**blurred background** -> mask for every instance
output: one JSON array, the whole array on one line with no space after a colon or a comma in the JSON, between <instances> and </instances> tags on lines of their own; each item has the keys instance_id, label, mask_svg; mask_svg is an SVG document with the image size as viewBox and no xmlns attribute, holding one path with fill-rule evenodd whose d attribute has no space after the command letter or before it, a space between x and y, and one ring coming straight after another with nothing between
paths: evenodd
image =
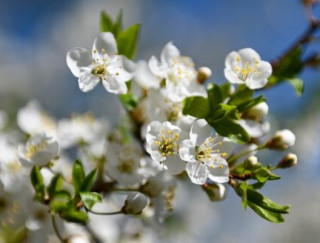
<instances>
[{"instance_id":1,"label":"blurred background","mask_svg":"<svg viewBox=\"0 0 320 243\"><path fill-rule=\"evenodd\" d=\"M77 80L68 69L65 60L65 55L68 50L76 46L91 48L93 40L99 32L99 13L103 9L113 16L122 8L124 12L124 28L136 22L142 23L139 47L136 60L150 58L152 54L158 56L163 46L169 41L173 41L184 55L192 57L197 67L208 66L213 70L212 82L225 82L223 72L225 56L231 51L247 47L253 48L266 60L271 60L283 52L309 25L299 0L272 0L220 1L204 0L200 1L184 0L90 0L60 0L50 1L34 0L20 1L0 0L0 109L6 110L11 114L31 99L38 99L45 109L58 118L69 116L73 112L83 112L91 109L97 116L111 118L115 124L120 106L115 95L109 94L102 88L83 94L78 87ZM286 216L286 222L280 225L276 225L263 220L250 210L244 212L238 197L230 189L226 201L211 204L202 191L195 187L191 190L180 190L178 210L182 215L179 225L172 224L163 230L163 239L168 242L318 242L320 238L320 115L320 70L305 70L301 76L305 83L305 93L298 98L290 84L285 83L264 92L268 100L272 130L286 127L293 130L297 136L297 142L292 151L299 155L299 166L280 172L283 180L271 182L263 189L263 193L282 204L291 204L291 213ZM264 158L264 162L277 163L283 155L276 154ZM311 49L320 47L315 44Z\"/></svg>"}]
</instances>

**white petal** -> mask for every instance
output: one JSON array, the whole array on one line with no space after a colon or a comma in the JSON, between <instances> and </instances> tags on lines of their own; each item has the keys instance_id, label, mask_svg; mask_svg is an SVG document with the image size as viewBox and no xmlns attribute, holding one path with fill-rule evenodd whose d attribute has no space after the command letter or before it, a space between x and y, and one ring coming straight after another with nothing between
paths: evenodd
<instances>
[{"instance_id":1,"label":"white petal","mask_svg":"<svg viewBox=\"0 0 320 243\"><path fill-rule=\"evenodd\" d=\"M81 68L89 66L91 63L92 58L90 54L86 49L78 47L72 49L67 53L66 57L66 61L69 68L74 76L78 77L80 76Z\"/></svg>"},{"instance_id":2,"label":"white petal","mask_svg":"<svg viewBox=\"0 0 320 243\"><path fill-rule=\"evenodd\" d=\"M152 121L147 127L147 131L146 140L148 143L154 139L156 139L159 134L160 133L162 128L162 124L158 121Z\"/></svg>"},{"instance_id":3,"label":"white petal","mask_svg":"<svg viewBox=\"0 0 320 243\"><path fill-rule=\"evenodd\" d=\"M166 160L162 162L167 166L168 171L171 175L175 175L179 174L183 171L185 170L186 163L180 159L181 158L177 155L171 155L173 156L168 156Z\"/></svg>"},{"instance_id":4,"label":"white petal","mask_svg":"<svg viewBox=\"0 0 320 243\"><path fill-rule=\"evenodd\" d=\"M225 70L224 68L224 73L225 77L230 83L237 84L243 84L244 82L243 80L239 79L235 72L234 72L231 70L226 68Z\"/></svg>"},{"instance_id":5,"label":"white petal","mask_svg":"<svg viewBox=\"0 0 320 243\"><path fill-rule=\"evenodd\" d=\"M239 54L241 58L241 62L243 63L247 62L251 63L253 60L254 59L260 61L261 59L258 53L254 50L250 48L246 48L239 50L238 53Z\"/></svg>"},{"instance_id":6,"label":"white petal","mask_svg":"<svg viewBox=\"0 0 320 243\"><path fill-rule=\"evenodd\" d=\"M219 142L222 142L222 144L217 146L220 146L215 148L218 148L220 151L220 153L226 153L228 156L231 155L231 154L233 150L233 143L229 142L227 138L223 137L218 135L218 136L214 138L214 143L219 144Z\"/></svg>"},{"instance_id":7,"label":"white petal","mask_svg":"<svg viewBox=\"0 0 320 243\"><path fill-rule=\"evenodd\" d=\"M225 60L225 65L226 69L231 69L235 66L237 62L237 58L239 55L237 52L233 51L232 52L228 54Z\"/></svg>"},{"instance_id":8,"label":"white petal","mask_svg":"<svg viewBox=\"0 0 320 243\"><path fill-rule=\"evenodd\" d=\"M82 71L78 80L79 87L81 91L86 92L90 91L91 90L99 83L100 79L100 78L96 76L91 73L91 70L85 70L87 71Z\"/></svg>"},{"instance_id":9,"label":"white petal","mask_svg":"<svg viewBox=\"0 0 320 243\"><path fill-rule=\"evenodd\" d=\"M155 75L159 77L160 78L164 78L166 77L166 73L164 67L162 67L157 58L153 56L150 59L148 64L151 72Z\"/></svg>"},{"instance_id":10,"label":"white petal","mask_svg":"<svg viewBox=\"0 0 320 243\"><path fill-rule=\"evenodd\" d=\"M138 66L134 74L134 80L143 88L147 88L145 89L152 88L159 88L161 80L154 75L151 71L148 65L145 61L142 60L138 62Z\"/></svg>"},{"instance_id":11,"label":"white petal","mask_svg":"<svg viewBox=\"0 0 320 243\"><path fill-rule=\"evenodd\" d=\"M208 177L209 173L208 169L207 169L206 165L203 164L199 162L190 162L192 163L187 163L186 168L186 170L191 180L194 184L198 184L201 185L205 183Z\"/></svg>"},{"instance_id":12,"label":"white petal","mask_svg":"<svg viewBox=\"0 0 320 243\"><path fill-rule=\"evenodd\" d=\"M266 131L268 128L266 124L264 125L260 123L253 120L239 120L238 123L239 124L247 131L250 136L251 137L256 138L260 137L266 133Z\"/></svg>"},{"instance_id":13,"label":"white petal","mask_svg":"<svg viewBox=\"0 0 320 243\"><path fill-rule=\"evenodd\" d=\"M119 94L126 94L127 92L127 87L124 81L123 82L120 78L118 79L114 77L107 77L107 80L102 80L103 85L107 91L112 93Z\"/></svg>"},{"instance_id":14,"label":"white petal","mask_svg":"<svg viewBox=\"0 0 320 243\"><path fill-rule=\"evenodd\" d=\"M211 136L212 136L214 130L213 129L204 119L197 119L193 124L190 131L190 139L194 141L197 146L198 146L202 145L207 138Z\"/></svg>"},{"instance_id":15,"label":"white petal","mask_svg":"<svg viewBox=\"0 0 320 243\"><path fill-rule=\"evenodd\" d=\"M94 42L92 50L94 59L96 59L95 53L96 54L100 53L99 56L100 58L101 53L105 52L104 51L110 56L116 55L117 51L117 47L115 39L113 34L109 32L102 32L94 41Z\"/></svg>"},{"instance_id":16,"label":"white petal","mask_svg":"<svg viewBox=\"0 0 320 243\"><path fill-rule=\"evenodd\" d=\"M224 183L229 181L229 169L227 161L221 157L217 155L212 155L212 158L210 162L209 161L209 165L213 166L213 169L210 168L209 171L210 169L209 179L215 182L220 183Z\"/></svg>"},{"instance_id":17,"label":"white petal","mask_svg":"<svg viewBox=\"0 0 320 243\"><path fill-rule=\"evenodd\" d=\"M188 140L184 140L180 143L179 154L181 159L185 161L191 162L195 162L196 161L195 156L195 144L192 140L186 139Z\"/></svg>"},{"instance_id":18,"label":"white petal","mask_svg":"<svg viewBox=\"0 0 320 243\"><path fill-rule=\"evenodd\" d=\"M176 46L173 45L172 42L168 42L162 50L161 55L161 61L165 63L170 64L171 59L174 58L179 57L180 55L180 53Z\"/></svg>"}]
</instances>

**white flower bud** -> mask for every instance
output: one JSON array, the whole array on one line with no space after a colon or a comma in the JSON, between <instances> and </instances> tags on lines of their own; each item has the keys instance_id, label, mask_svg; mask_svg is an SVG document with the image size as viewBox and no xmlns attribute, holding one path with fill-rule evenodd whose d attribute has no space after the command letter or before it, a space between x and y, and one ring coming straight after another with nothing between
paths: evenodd
<instances>
[{"instance_id":1,"label":"white flower bud","mask_svg":"<svg viewBox=\"0 0 320 243\"><path fill-rule=\"evenodd\" d=\"M125 205L123 206L122 211L125 214L140 214L142 211L147 205L149 200L144 194L140 193L135 193L133 192L129 194L128 195L125 201Z\"/></svg>"},{"instance_id":2,"label":"white flower bud","mask_svg":"<svg viewBox=\"0 0 320 243\"><path fill-rule=\"evenodd\" d=\"M268 148L279 150L284 150L294 145L295 141L295 136L290 130L286 129L278 131L277 131L273 137L267 144Z\"/></svg>"},{"instance_id":3,"label":"white flower bud","mask_svg":"<svg viewBox=\"0 0 320 243\"><path fill-rule=\"evenodd\" d=\"M256 156L252 155L251 155L247 160L250 166L256 166L258 163L258 158Z\"/></svg>"},{"instance_id":4,"label":"white flower bud","mask_svg":"<svg viewBox=\"0 0 320 243\"><path fill-rule=\"evenodd\" d=\"M294 166L298 163L298 160L296 154L290 153L288 154L279 162L278 167L279 168L283 168L281 169L288 168Z\"/></svg>"},{"instance_id":5,"label":"white flower bud","mask_svg":"<svg viewBox=\"0 0 320 243\"><path fill-rule=\"evenodd\" d=\"M260 121L267 115L269 110L268 105L264 102L262 102L257 105L252 107L247 113L248 118L258 121Z\"/></svg>"},{"instance_id":6,"label":"white flower bud","mask_svg":"<svg viewBox=\"0 0 320 243\"><path fill-rule=\"evenodd\" d=\"M211 77L212 73L211 69L207 67L200 67L198 70L198 74L197 79L198 83L202 84L208 79Z\"/></svg>"},{"instance_id":7,"label":"white flower bud","mask_svg":"<svg viewBox=\"0 0 320 243\"><path fill-rule=\"evenodd\" d=\"M208 196L211 201L219 201L224 199L225 197L226 190L224 185L222 184L210 184L206 183L202 185L203 190L205 190Z\"/></svg>"},{"instance_id":8,"label":"white flower bud","mask_svg":"<svg viewBox=\"0 0 320 243\"><path fill-rule=\"evenodd\" d=\"M74 235L76 236L71 236L67 241L67 243L89 243L91 242L86 236L82 235Z\"/></svg>"}]
</instances>

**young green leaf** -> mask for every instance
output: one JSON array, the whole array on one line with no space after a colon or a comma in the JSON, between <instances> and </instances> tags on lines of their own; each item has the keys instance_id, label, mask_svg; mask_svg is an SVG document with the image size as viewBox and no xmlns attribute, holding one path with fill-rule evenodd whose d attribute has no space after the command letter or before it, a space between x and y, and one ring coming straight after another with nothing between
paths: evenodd
<instances>
[{"instance_id":1,"label":"young green leaf","mask_svg":"<svg viewBox=\"0 0 320 243\"><path fill-rule=\"evenodd\" d=\"M210 113L209 117L207 119L208 123L212 123L220 121L224 119L230 115L237 107L221 103L214 107Z\"/></svg>"},{"instance_id":2,"label":"young green leaf","mask_svg":"<svg viewBox=\"0 0 320 243\"><path fill-rule=\"evenodd\" d=\"M248 186L246 182L247 181L243 181L239 186L239 190L241 190L241 191L242 204L245 211L247 208L247 190Z\"/></svg>"},{"instance_id":3,"label":"young green leaf","mask_svg":"<svg viewBox=\"0 0 320 243\"><path fill-rule=\"evenodd\" d=\"M113 29L113 33L116 38L118 35L122 30L122 20L123 12L121 8L120 11L119 11L117 16L116 21L114 24Z\"/></svg>"},{"instance_id":4,"label":"young green leaf","mask_svg":"<svg viewBox=\"0 0 320 243\"><path fill-rule=\"evenodd\" d=\"M86 213L81 211L78 211L74 209L71 209L67 210L62 212L64 213L61 213L61 217L65 219L66 221L71 222L83 224L86 224L88 220L88 217Z\"/></svg>"},{"instance_id":5,"label":"young green leaf","mask_svg":"<svg viewBox=\"0 0 320 243\"><path fill-rule=\"evenodd\" d=\"M137 44L140 27L140 24L136 24L131 26L130 27L118 34L118 36L116 37L118 48L118 50L119 54L123 55L130 59L133 59L135 53L137 48Z\"/></svg>"},{"instance_id":6,"label":"young green leaf","mask_svg":"<svg viewBox=\"0 0 320 243\"><path fill-rule=\"evenodd\" d=\"M185 115L190 115L199 118L205 118L209 115L210 111L210 109L209 104L207 99L201 96L191 96L193 97L188 97L183 100L183 104L182 113Z\"/></svg>"},{"instance_id":7,"label":"young green leaf","mask_svg":"<svg viewBox=\"0 0 320 243\"><path fill-rule=\"evenodd\" d=\"M31 178L31 182L34 188L36 193L35 198L35 199L39 201L43 201L43 200L45 196L45 186L43 181L43 177L38 166L34 166L31 171L30 178Z\"/></svg>"},{"instance_id":8,"label":"young green leaf","mask_svg":"<svg viewBox=\"0 0 320 243\"><path fill-rule=\"evenodd\" d=\"M51 199L50 200L50 208L55 212L60 212L64 210L65 210L70 207L71 196L69 192L65 191L56 191L58 192L54 192Z\"/></svg>"},{"instance_id":9,"label":"young green leaf","mask_svg":"<svg viewBox=\"0 0 320 243\"><path fill-rule=\"evenodd\" d=\"M215 128L216 132L222 136L228 137L232 142L237 143L247 143L250 139L250 137L244 128L242 128L242 126L227 118L228 119L224 119L218 122L210 123L209 124Z\"/></svg>"},{"instance_id":10,"label":"young green leaf","mask_svg":"<svg viewBox=\"0 0 320 243\"><path fill-rule=\"evenodd\" d=\"M216 84L214 84L210 83L207 87L208 101L211 108L212 108L221 103L224 101L223 93L220 87Z\"/></svg>"},{"instance_id":11,"label":"young green leaf","mask_svg":"<svg viewBox=\"0 0 320 243\"><path fill-rule=\"evenodd\" d=\"M77 159L74 163L72 173L72 183L74 187L76 193L80 192L79 191L83 181L85 177L85 173L81 161Z\"/></svg>"},{"instance_id":12,"label":"young green leaf","mask_svg":"<svg viewBox=\"0 0 320 243\"><path fill-rule=\"evenodd\" d=\"M81 185L79 192L86 192L90 191L90 190L92 187L95 181L97 174L97 169L92 170L87 176L86 176Z\"/></svg>"},{"instance_id":13,"label":"young green leaf","mask_svg":"<svg viewBox=\"0 0 320 243\"><path fill-rule=\"evenodd\" d=\"M119 95L119 98L122 103L126 109L130 111L137 107L138 103L138 98L136 97L131 93L126 93L128 94L123 94Z\"/></svg>"},{"instance_id":14,"label":"young green leaf","mask_svg":"<svg viewBox=\"0 0 320 243\"><path fill-rule=\"evenodd\" d=\"M228 103L229 105L233 105L237 106L241 104L250 100L251 100L252 97L255 91L248 88L243 88L245 89L240 90L233 95L230 99Z\"/></svg>"},{"instance_id":15,"label":"young green leaf","mask_svg":"<svg viewBox=\"0 0 320 243\"><path fill-rule=\"evenodd\" d=\"M87 209L89 209L89 210L93 207L95 203L101 203L102 201L102 196L99 194L95 192L80 192L80 196L82 201Z\"/></svg>"},{"instance_id":16,"label":"young green leaf","mask_svg":"<svg viewBox=\"0 0 320 243\"><path fill-rule=\"evenodd\" d=\"M247 193L247 197L248 201L260 207L270 211L273 212L284 214L289 213L289 206L284 206L277 203L268 198L257 191L250 188L248 188Z\"/></svg>"},{"instance_id":17,"label":"young green leaf","mask_svg":"<svg viewBox=\"0 0 320 243\"><path fill-rule=\"evenodd\" d=\"M288 80L291 85L292 85L295 90L297 96L301 96L304 90L304 83L302 79L298 78L293 78Z\"/></svg>"},{"instance_id":18,"label":"young green leaf","mask_svg":"<svg viewBox=\"0 0 320 243\"><path fill-rule=\"evenodd\" d=\"M57 174L57 175L53 177L50 184L48 188L48 192L51 198L52 195L53 196L54 193L62 189L63 183L63 179L61 175L59 174Z\"/></svg>"},{"instance_id":19,"label":"young green leaf","mask_svg":"<svg viewBox=\"0 0 320 243\"><path fill-rule=\"evenodd\" d=\"M248 202L249 207L260 216L265 219L271 222L276 223L280 223L284 222L284 217L279 213L270 211L266 209L260 207L250 202Z\"/></svg>"},{"instance_id":20,"label":"young green leaf","mask_svg":"<svg viewBox=\"0 0 320 243\"><path fill-rule=\"evenodd\" d=\"M113 22L111 18L105 11L101 11L100 18L100 31L103 32L111 32L113 33L114 26Z\"/></svg>"},{"instance_id":21,"label":"young green leaf","mask_svg":"<svg viewBox=\"0 0 320 243\"><path fill-rule=\"evenodd\" d=\"M260 103L264 102L267 100L262 96L264 95L261 95L251 100L245 102L239 105L238 106L237 108L239 112L242 112L249 109L254 106L259 104Z\"/></svg>"}]
</instances>

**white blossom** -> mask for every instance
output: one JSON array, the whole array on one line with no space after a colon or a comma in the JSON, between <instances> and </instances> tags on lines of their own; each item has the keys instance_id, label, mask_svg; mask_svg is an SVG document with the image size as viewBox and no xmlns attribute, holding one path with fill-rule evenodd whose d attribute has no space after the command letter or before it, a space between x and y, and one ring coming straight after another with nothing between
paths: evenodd
<instances>
[{"instance_id":1,"label":"white blossom","mask_svg":"<svg viewBox=\"0 0 320 243\"><path fill-rule=\"evenodd\" d=\"M188 57L180 56L180 51L170 42L166 44L161 53L160 61L155 57L153 55L149 61L149 67L152 73L157 76L160 80L164 80L165 84L164 89L163 87L162 92L166 94L168 98L174 102L178 102L182 101L186 97L196 95L207 96L204 87L197 82L197 71L195 70L193 61Z\"/></svg>"},{"instance_id":2,"label":"white blossom","mask_svg":"<svg viewBox=\"0 0 320 243\"><path fill-rule=\"evenodd\" d=\"M18 149L19 156L22 162L25 162L34 165L42 166L47 164L57 157L59 153L59 146L57 141L53 138L46 136L48 135L42 134L38 134L33 136L27 141L26 145L20 145Z\"/></svg>"},{"instance_id":3,"label":"white blossom","mask_svg":"<svg viewBox=\"0 0 320 243\"><path fill-rule=\"evenodd\" d=\"M272 139L268 142L268 146L269 148L283 150L293 146L295 142L296 138L294 134L294 133L287 129L282 129L284 130L277 131L274 135Z\"/></svg>"},{"instance_id":4,"label":"white blossom","mask_svg":"<svg viewBox=\"0 0 320 243\"><path fill-rule=\"evenodd\" d=\"M234 51L227 55L225 62L225 66L224 73L226 78L230 83L239 84L245 84L248 88L253 89L258 89L263 87L267 84L269 76L272 74L272 69L271 64L265 61L262 61L258 53L256 53L253 49L249 48L245 48L236 52Z\"/></svg>"},{"instance_id":5,"label":"white blossom","mask_svg":"<svg viewBox=\"0 0 320 243\"><path fill-rule=\"evenodd\" d=\"M204 184L208 178L213 181L220 183L229 182L229 171L228 164L226 160L227 154L224 150L223 145L224 143L221 138L211 136L213 135L213 130L204 119L200 119L195 121L191 128L190 133L190 139L183 140L180 145L179 151L181 159L188 162L186 168L186 170L192 182L196 184Z\"/></svg>"},{"instance_id":6,"label":"white blossom","mask_svg":"<svg viewBox=\"0 0 320 243\"><path fill-rule=\"evenodd\" d=\"M67 64L74 76L78 78L79 87L83 92L87 92L91 90L101 81L106 90L112 93L121 94L127 93L127 87L125 82L129 81L132 77L131 69L135 65L123 56L117 54L117 48L116 41L112 33L108 32L106 33L101 33L94 41L92 53L83 48L77 47L69 51L66 58Z\"/></svg>"},{"instance_id":7,"label":"white blossom","mask_svg":"<svg viewBox=\"0 0 320 243\"><path fill-rule=\"evenodd\" d=\"M185 168L185 162L182 161L179 156L179 146L180 134L181 130L179 127L175 126L168 122L161 123L157 121L154 121L149 124L147 128L146 141L146 151L150 154L152 159L159 162L163 163L171 174L178 174L182 172Z\"/></svg>"},{"instance_id":8,"label":"white blossom","mask_svg":"<svg viewBox=\"0 0 320 243\"><path fill-rule=\"evenodd\" d=\"M55 120L43 110L39 102L35 100L32 100L26 104L23 108L19 109L17 116L17 122L20 129L25 133L30 135L34 135L38 133L45 133L50 136L56 136L56 127L57 125Z\"/></svg>"}]
</instances>

